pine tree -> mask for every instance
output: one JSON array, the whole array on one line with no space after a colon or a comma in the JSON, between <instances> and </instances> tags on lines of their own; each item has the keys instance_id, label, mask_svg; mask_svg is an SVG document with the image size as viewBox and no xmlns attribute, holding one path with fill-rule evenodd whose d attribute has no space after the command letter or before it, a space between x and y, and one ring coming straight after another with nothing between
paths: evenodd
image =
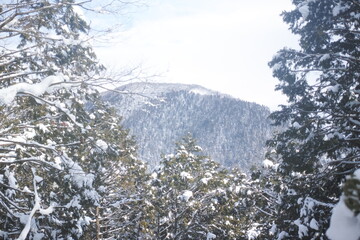
<instances>
[{"instance_id":1,"label":"pine tree","mask_svg":"<svg viewBox=\"0 0 360 240\"><path fill-rule=\"evenodd\" d=\"M268 144L276 151L280 159L279 171L285 176L284 183L291 192L281 194L285 205L280 207L279 221L283 221L284 227L284 236L303 238L326 239L325 232L329 223L330 212L334 202L340 195L339 185L346 174L353 173L359 166L359 159L360 149L358 144L360 129L360 109L359 100L360 83L358 79L359 71L359 20L357 16L360 10L360 6L357 2L341 0L317 1L300 0L293 2L296 7L291 11L282 13L284 21L289 24L291 31L300 37L300 50L284 48L270 62L274 75L280 82L276 89L282 91L288 98L288 104L281 106L281 110L274 112L271 116L276 125L289 124L289 128L275 136ZM293 224L285 224L285 219ZM295 211L285 211L291 208Z\"/></svg>"}]
</instances>

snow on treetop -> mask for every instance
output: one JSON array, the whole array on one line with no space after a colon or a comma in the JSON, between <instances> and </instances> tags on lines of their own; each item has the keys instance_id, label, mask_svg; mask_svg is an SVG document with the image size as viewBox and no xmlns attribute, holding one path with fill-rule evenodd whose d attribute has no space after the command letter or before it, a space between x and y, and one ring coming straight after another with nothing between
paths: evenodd
<instances>
[{"instance_id":1,"label":"snow on treetop","mask_svg":"<svg viewBox=\"0 0 360 240\"><path fill-rule=\"evenodd\" d=\"M197 146L194 147L195 152L196 151L200 151L199 152L203 151L202 147L201 147L197 145Z\"/></svg>"},{"instance_id":2,"label":"snow on treetop","mask_svg":"<svg viewBox=\"0 0 360 240\"><path fill-rule=\"evenodd\" d=\"M44 215L48 215L52 213L54 211L54 207L52 206L50 206L46 209L39 209L40 214Z\"/></svg>"},{"instance_id":3,"label":"snow on treetop","mask_svg":"<svg viewBox=\"0 0 360 240\"><path fill-rule=\"evenodd\" d=\"M298 10L301 14L304 19L306 20L307 16L308 18L309 12L309 8L307 4L305 4L301 6L298 8Z\"/></svg>"},{"instance_id":4,"label":"snow on treetop","mask_svg":"<svg viewBox=\"0 0 360 240\"><path fill-rule=\"evenodd\" d=\"M208 172L206 172L205 175L205 177L201 179L201 182L205 184L209 183L207 182L212 179L212 174Z\"/></svg>"},{"instance_id":5,"label":"snow on treetop","mask_svg":"<svg viewBox=\"0 0 360 240\"><path fill-rule=\"evenodd\" d=\"M106 142L100 139L96 141L96 145L103 151L106 151L108 148L108 146Z\"/></svg>"},{"instance_id":6,"label":"snow on treetop","mask_svg":"<svg viewBox=\"0 0 360 240\"><path fill-rule=\"evenodd\" d=\"M271 160L265 159L263 162L264 169L265 168L271 168L275 165L274 164Z\"/></svg>"},{"instance_id":7,"label":"snow on treetop","mask_svg":"<svg viewBox=\"0 0 360 240\"><path fill-rule=\"evenodd\" d=\"M216 239L216 235L210 232L208 232L207 235L206 240L209 240Z\"/></svg>"},{"instance_id":8,"label":"snow on treetop","mask_svg":"<svg viewBox=\"0 0 360 240\"><path fill-rule=\"evenodd\" d=\"M317 221L313 218L310 222L310 227L315 230L319 230L319 225Z\"/></svg>"},{"instance_id":9,"label":"snow on treetop","mask_svg":"<svg viewBox=\"0 0 360 240\"><path fill-rule=\"evenodd\" d=\"M280 63L276 63L272 68L273 71L277 71L281 69L283 65Z\"/></svg>"},{"instance_id":10,"label":"snow on treetop","mask_svg":"<svg viewBox=\"0 0 360 240\"><path fill-rule=\"evenodd\" d=\"M194 88L189 91L190 92L195 94L204 95L212 95L214 94L210 91L206 89L201 87L202 88Z\"/></svg>"},{"instance_id":11,"label":"snow on treetop","mask_svg":"<svg viewBox=\"0 0 360 240\"><path fill-rule=\"evenodd\" d=\"M203 178L202 177L201 182L205 184L205 185L209 183L207 182L212 179L210 178Z\"/></svg>"},{"instance_id":12,"label":"snow on treetop","mask_svg":"<svg viewBox=\"0 0 360 240\"><path fill-rule=\"evenodd\" d=\"M298 227L298 235L299 239L304 238L302 237L308 236L308 227L303 224L302 224L300 219L298 219L294 221L295 225L299 226Z\"/></svg>"},{"instance_id":13,"label":"snow on treetop","mask_svg":"<svg viewBox=\"0 0 360 240\"><path fill-rule=\"evenodd\" d=\"M188 172L184 172L184 171L180 173L181 178L184 179L193 179L193 178Z\"/></svg>"},{"instance_id":14,"label":"snow on treetop","mask_svg":"<svg viewBox=\"0 0 360 240\"><path fill-rule=\"evenodd\" d=\"M360 169L358 169L354 172L354 176L359 180L360 180Z\"/></svg>"},{"instance_id":15,"label":"snow on treetop","mask_svg":"<svg viewBox=\"0 0 360 240\"><path fill-rule=\"evenodd\" d=\"M331 55L330 57L330 54L324 54L319 60L320 63L329 59L330 59Z\"/></svg>"},{"instance_id":16,"label":"snow on treetop","mask_svg":"<svg viewBox=\"0 0 360 240\"><path fill-rule=\"evenodd\" d=\"M82 207L80 203L80 199L81 197L77 195L75 196L63 207L68 208L72 207L76 208L81 209Z\"/></svg>"},{"instance_id":17,"label":"snow on treetop","mask_svg":"<svg viewBox=\"0 0 360 240\"><path fill-rule=\"evenodd\" d=\"M247 234L248 240L252 240L257 238L260 234L260 230L256 228L260 225L256 223L255 222L249 230L248 230L246 234Z\"/></svg>"},{"instance_id":18,"label":"snow on treetop","mask_svg":"<svg viewBox=\"0 0 360 240\"><path fill-rule=\"evenodd\" d=\"M350 6L343 6L339 4L335 6L332 11L334 17L335 17L341 13L342 12L346 11L349 7Z\"/></svg>"},{"instance_id":19,"label":"snow on treetop","mask_svg":"<svg viewBox=\"0 0 360 240\"><path fill-rule=\"evenodd\" d=\"M193 196L193 192L189 190L185 190L182 195L181 194L178 198L181 200L186 202L190 200L189 199Z\"/></svg>"},{"instance_id":20,"label":"snow on treetop","mask_svg":"<svg viewBox=\"0 0 360 240\"><path fill-rule=\"evenodd\" d=\"M327 89L328 93L329 92L337 93L339 90L341 86L340 84L337 84L333 86L329 86Z\"/></svg>"}]
</instances>

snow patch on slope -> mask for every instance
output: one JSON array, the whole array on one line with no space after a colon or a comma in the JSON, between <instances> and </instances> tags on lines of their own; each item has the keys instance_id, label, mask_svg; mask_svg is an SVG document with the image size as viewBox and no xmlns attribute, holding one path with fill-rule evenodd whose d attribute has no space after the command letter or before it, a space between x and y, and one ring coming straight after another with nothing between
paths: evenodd
<instances>
[{"instance_id":1,"label":"snow patch on slope","mask_svg":"<svg viewBox=\"0 0 360 240\"><path fill-rule=\"evenodd\" d=\"M220 94L220 93L210 90L198 85L190 84L165 83L148 83L141 82L137 83L133 83L125 85L119 88L118 89L122 91L125 91L129 93L140 94L144 96L150 97L154 97L171 92L176 91L186 91L191 92L195 94L208 95L216 95Z\"/></svg>"}]
</instances>

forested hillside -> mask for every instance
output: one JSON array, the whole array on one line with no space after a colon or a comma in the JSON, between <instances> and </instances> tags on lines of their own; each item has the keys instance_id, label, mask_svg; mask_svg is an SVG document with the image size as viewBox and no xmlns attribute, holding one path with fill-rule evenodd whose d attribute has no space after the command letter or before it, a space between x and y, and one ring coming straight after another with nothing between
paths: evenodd
<instances>
[{"instance_id":1,"label":"forested hillside","mask_svg":"<svg viewBox=\"0 0 360 240\"><path fill-rule=\"evenodd\" d=\"M270 112L268 108L256 104L243 101L195 85L146 83L135 83L116 89L121 92L126 92L130 94L121 94L114 92L109 92L103 95L103 99L116 108L118 112L124 116L123 125L128 128L139 144L139 156L154 166L161 154L167 154L172 145L180 138L188 133L192 134L203 148L205 153L210 155L216 161L227 167L238 167L245 170L249 170L251 166L259 164L264 157L266 140L271 136L271 128L268 116Z\"/></svg>"}]
</instances>

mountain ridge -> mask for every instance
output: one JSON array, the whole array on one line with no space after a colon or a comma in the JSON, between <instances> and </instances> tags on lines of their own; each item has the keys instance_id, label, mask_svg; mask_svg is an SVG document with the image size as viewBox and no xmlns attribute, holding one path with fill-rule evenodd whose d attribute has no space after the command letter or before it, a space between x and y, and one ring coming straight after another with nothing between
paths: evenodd
<instances>
[{"instance_id":1,"label":"mountain ridge","mask_svg":"<svg viewBox=\"0 0 360 240\"><path fill-rule=\"evenodd\" d=\"M267 117L271 111L266 107L255 103L243 101L221 93L207 89L199 85L156 83L137 83L126 85L116 89L120 92L126 92L126 94L117 94L113 92L108 92L103 95L104 100L115 107L119 114L124 117L123 125L130 129L130 133L134 135L139 145L139 157L152 165L156 165L160 158L160 154L166 154L172 151L175 142L188 133L192 134L198 141L199 145L204 149L205 153L209 155L215 160L228 167L238 167L246 169L261 162L265 151L265 142L271 133L271 128Z\"/></svg>"}]
</instances>

